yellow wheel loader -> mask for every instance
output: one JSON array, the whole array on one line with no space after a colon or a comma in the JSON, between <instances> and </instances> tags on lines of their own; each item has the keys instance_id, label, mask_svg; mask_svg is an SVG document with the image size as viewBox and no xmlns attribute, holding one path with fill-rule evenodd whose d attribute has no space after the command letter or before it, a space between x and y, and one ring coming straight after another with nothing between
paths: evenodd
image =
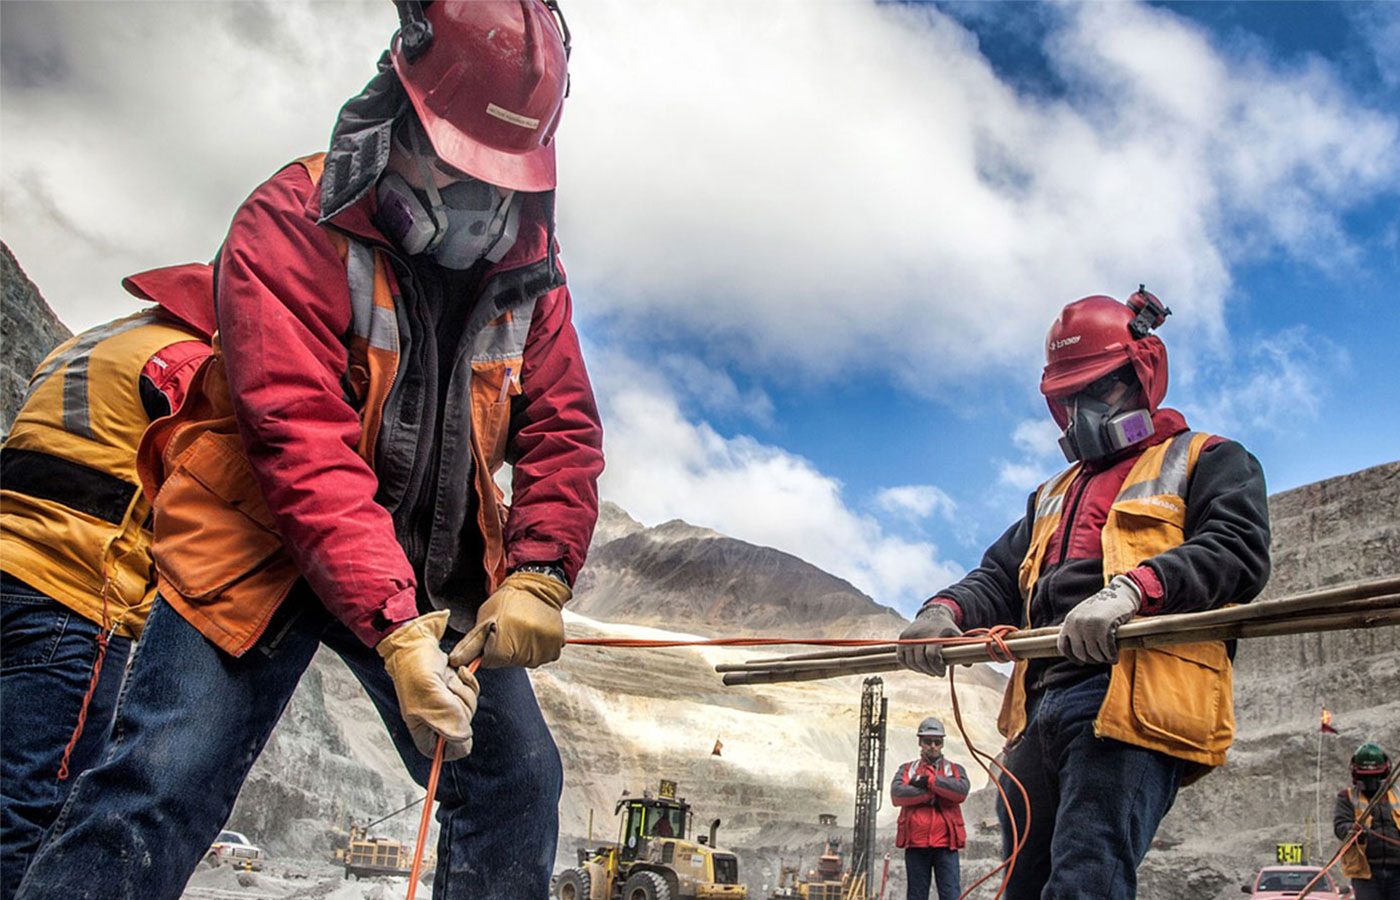
<instances>
[{"instance_id":1,"label":"yellow wheel loader","mask_svg":"<svg viewBox=\"0 0 1400 900\"><path fill-rule=\"evenodd\" d=\"M737 856L714 845L719 819L712 821L708 835L688 840L692 814L688 802L675 796L675 782L662 781L660 795L654 798L648 791L639 799L626 796L619 800L614 813L620 816L620 833L616 845L580 850L579 866L565 870L556 879L554 893L557 900L747 900L747 887L739 881Z\"/></svg>"}]
</instances>

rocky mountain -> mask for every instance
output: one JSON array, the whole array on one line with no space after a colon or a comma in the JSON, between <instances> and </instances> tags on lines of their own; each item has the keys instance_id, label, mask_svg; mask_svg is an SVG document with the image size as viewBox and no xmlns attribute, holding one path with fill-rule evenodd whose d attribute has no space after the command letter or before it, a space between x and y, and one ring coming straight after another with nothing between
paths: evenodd
<instances>
[{"instance_id":1,"label":"rocky mountain","mask_svg":"<svg viewBox=\"0 0 1400 900\"><path fill-rule=\"evenodd\" d=\"M731 635L799 634L824 637L877 637L895 634L908 622L891 608L881 606L850 584L790 554L737 540L675 519L650 529L643 527L614 504L605 502L587 565L579 577L572 609L591 617L678 629L695 628Z\"/></svg>"},{"instance_id":2,"label":"rocky mountain","mask_svg":"<svg viewBox=\"0 0 1400 900\"><path fill-rule=\"evenodd\" d=\"M0 435L6 434L26 392L30 375L51 349L71 335L24 272L7 246L0 241L0 288L3 292L3 300L0 304L0 377Z\"/></svg>"}]
</instances>

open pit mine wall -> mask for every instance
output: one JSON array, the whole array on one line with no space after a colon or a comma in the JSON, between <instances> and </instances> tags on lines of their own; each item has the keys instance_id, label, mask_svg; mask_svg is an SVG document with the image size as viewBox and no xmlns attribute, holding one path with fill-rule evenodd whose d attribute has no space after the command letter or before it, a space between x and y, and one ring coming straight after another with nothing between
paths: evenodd
<instances>
[{"instance_id":1,"label":"open pit mine wall","mask_svg":"<svg viewBox=\"0 0 1400 900\"><path fill-rule=\"evenodd\" d=\"M1140 897L1170 900L1233 898L1250 872L1272 859L1275 841L1305 841L1313 808L1320 708L1326 704L1341 735L1322 739L1322 819L1328 820L1331 797L1345 782L1348 755L1363 739L1375 739L1400 756L1397 631L1392 629L1242 641L1235 668L1238 737L1228 765L1182 792L1143 868ZM419 795L394 755L372 706L342 663L325 653L318 655L246 785L230 822L278 854L327 853L338 824L388 812ZM555 674L542 694L546 713L562 732L565 756L587 770L572 772L573 806L611 812L612 785L625 780L640 787L661 775L678 778L703 817L713 811L747 832L742 843L766 858L817 846L827 830L816 825L812 810L835 812L848 835L853 777L843 776L854 753L854 716L832 724L831 733L846 736L832 746L822 773L796 772L782 783L754 784L723 759L661 747L610 745L618 736L606 715L569 700L568 680L590 681L590 692L607 687L601 652ZM1266 597L1395 573L1400 544L1400 463L1392 463L1274 495L1271 502L1274 525L1274 574ZM30 373L46 352L68 334L5 248L3 254L3 351L0 355L0 425L10 422ZM970 875L987 871L999 851L990 793L982 790L967 801L970 843L963 870ZM653 673L634 671L632 680L647 685L636 701L670 686L700 702L713 685L687 687L671 659ZM980 745L990 746L995 685L976 685L989 695L969 721ZM636 574L621 554L605 553L599 581L615 587ZM702 536L673 527L656 529L702 561L712 551L693 542ZM409 837L415 816L406 813L376 828L379 833ZM646 530L622 514L600 545ZM726 716L764 696L709 697ZM782 735L794 746L813 745L823 738L805 733ZM926 702L935 713L946 706L946 692L929 690ZM896 744L892 733L889 766L913 755ZM632 775L619 769L647 763L662 771ZM1321 851L1329 854L1336 844L1324 829ZM869 621L841 625L850 634L871 626ZM576 813L566 822L569 833L583 825ZM890 685L894 694L928 689ZM889 828L881 828L882 845L893 842ZM898 853L891 874L902 883Z\"/></svg>"},{"instance_id":2,"label":"open pit mine wall","mask_svg":"<svg viewBox=\"0 0 1400 900\"><path fill-rule=\"evenodd\" d=\"M1321 749L1321 845L1309 845L1312 862L1329 858L1338 845L1330 830L1332 798L1348 781L1349 756L1362 741L1374 739L1400 758L1400 627L1240 641L1234 672L1237 736L1227 764L1180 794L1140 872L1140 897L1146 900L1223 900L1240 896L1240 885L1275 856L1276 842L1315 842L1316 772ZM1273 495L1269 501L1273 528L1273 575L1261 601L1343 583L1396 575L1400 567L1400 462L1393 462ZM971 797L966 805L971 843L963 871L986 872L999 852L990 790ZM1331 709L1338 736L1319 734L1322 707Z\"/></svg>"}]
</instances>

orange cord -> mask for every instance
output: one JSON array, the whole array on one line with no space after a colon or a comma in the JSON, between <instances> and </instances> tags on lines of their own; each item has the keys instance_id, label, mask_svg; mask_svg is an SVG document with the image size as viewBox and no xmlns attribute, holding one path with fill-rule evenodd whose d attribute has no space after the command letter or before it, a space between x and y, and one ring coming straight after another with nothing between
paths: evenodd
<instances>
[{"instance_id":1,"label":"orange cord","mask_svg":"<svg viewBox=\"0 0 1400 900\"><path fill-rule=\"evenodd\" d=\"M688 640L659 640L616 638L577 638L567 640L568 644L625 648L663 648L693 646L762 646L785 645L856 647L893 644L900 645L936 644L941 645L961 645L985 643L993 660L1009 663L1013 658L1004 639L1017 631L1013 626L999 625L989 629L975 629L955 638L885 640L867 639L813 639L735 638ZM430 770L426 796L418 832L406 900L415 898L433 802L444 756L445 740L439 736ZM1014 816L1010 816L1013 839L1012 853L999 865L968 888L958 900L963 900L976 888L1001 870L1007 870L994 900L1003 896L1018 855L1027 839L1031 817L1029 797L1024 785L1002 764L997 764L1020 792L1025 802L1027 835L1020 834ZM984 758L995 763L995 758L974 746L962 721L952 668L947 671L955 721L967 748L995 786L1009 813L1010 799ZM479 657L468 664L469 671L475 672L481 661Z\"/></svg>"},{"instance_id":2,"label":"orange cord","mask_svg":"<svg viewBox=\"0 0 1400 900\"><path fill-rule=\"evenodd\" d=\"M62 782L70 776L69 765L72 754L84 730L91 701L98 686L101 671L111 637L114 633L116 626L110 621L109 606L110 575L105 564L107 550L103 551L104 579L100 594L102 603L101 612L102 618L101 627L104 633L99 634L97 640L97 652L91 673L89 685L80 705L77 723L64 750L57 773L57 779Z\"/></svg>"},{"instance_id":3,"label":"orange cord","mask_svg":"<svg viewBox=\"0 0 1400 900\"><path fill-rule=\"evenodd\" d=\"M581 638L567 640L568 644L625 648L664 648L694 646L762 646L785 645L856 647L884 645L928 645L951 646L983 644L995 662L1012 662L1014 657L1005 641L1019 630L1011 625L998 625L985 629L972 629L958 637L942 638L882 640L876 639L843 639L731 638L690 640L614 638ZM1001 871L1006 870L994 900L1003 896L1019 855L1028 838L1031 821L1031 808L1027 789L1003 763L997 763L994 757L975 747L962 721L952 667L948 669L948 678L955 721L967 748L998 792L1007 811L1012 831L1012 851L1003 862L975 882L958 899L967 898L976 888ZM1026 834L1022 834L1014 816L1010 814L1011 800L987 762L996 765L1016 787L1024 800Z\"/></svg>"},{"instance_id":4,"label":"orange cord","mask_svg":"<svg viewBox=\"0 0 1400 900\"><path fill-rule=\"evenodd\" d=\"M1338 864L1347 850L1357 843L1362 836L1368 829L1363 828L1359 821L1353 824L1352 834L1338 849L1330 860L1299 892L1297 896L1301 898L1306 897L1309 891L1332 869ZM1363 813L1368 813L1377 801L1391 790L1400 776L1400 770L1389 776L1388 780L1381 788Z\"/></svg>"},{"instance_id":5,"label":"orange cord","mask_svg":"<svg viewBox=\"0 0 1400 900\"><path fill-rule=\"evenodd\" d=\"M405 900L414 900L421 872L421 867L434 799L441 770L444 761L445 739L439 734L432 762L413 856L409 883ZM478 657L466 665L469 672L476 673L482 659Z\"/></svg>"}]
</instances>

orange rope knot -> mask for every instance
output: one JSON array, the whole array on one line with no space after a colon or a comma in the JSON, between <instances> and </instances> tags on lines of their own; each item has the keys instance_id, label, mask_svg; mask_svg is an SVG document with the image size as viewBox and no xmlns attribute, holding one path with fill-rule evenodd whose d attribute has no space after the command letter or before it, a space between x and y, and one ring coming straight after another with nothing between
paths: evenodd
<instances>
[{"instance_id":1,"label":"orange rope knot","mask_svg":"<svg viewBox=\"0 0 1400 900\"><path fill-rule=\"evenodd\" d=\"M990 628L969 630L965 635L979 638L985 645L988 653L994 661L1001 663L1009 663L1014 661L1014 656L1006 643L1006 639L1012 636L1019 630L1015 627L1010 625L997 625Z\"/></svg>"}]
</instances>

